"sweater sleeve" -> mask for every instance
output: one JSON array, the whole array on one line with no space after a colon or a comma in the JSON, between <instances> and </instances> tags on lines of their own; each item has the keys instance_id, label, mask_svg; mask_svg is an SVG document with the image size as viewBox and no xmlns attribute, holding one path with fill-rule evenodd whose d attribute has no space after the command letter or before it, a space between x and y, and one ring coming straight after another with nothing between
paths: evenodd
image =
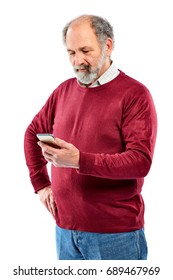
<instances>
[{"instance_id":1,"label":"sweater sleeve","mask_svg":"<svg viewBox=\"0 0 173 280\"><path fill-rule=\"evenodd\" d=\"M122 122L121 129L122 141L124 148L123 152L113 154L101 153L93 154L95 153L80 152L80 167L78 171L80 174L112 179L133 179L145 177L148 173L151 166L155 143L157 128L157 116L152 98L148 90L144 87L136 92L130 93L124 100L122 112Z\"/></svg>"},{"instance_id":2,"label":"sweater sleeve","mask_svg":"<svg viewBox=\"0 0 173 280\"><path fill-rule=\"evenodd\" d=\"M24 150L26 162L27 166L29 170L30 179L35 191L36 192L37 192L41 189L51 184L48 173L47 166L47 162L44 158L42 154L41 150L38 144L37 145L38 139L36 135L38 133L52 133L52 129L54 114L54 94L52 94L47 101L43 107L35 117L27 128L24 137Z\"/></svg>"}]
</instances>

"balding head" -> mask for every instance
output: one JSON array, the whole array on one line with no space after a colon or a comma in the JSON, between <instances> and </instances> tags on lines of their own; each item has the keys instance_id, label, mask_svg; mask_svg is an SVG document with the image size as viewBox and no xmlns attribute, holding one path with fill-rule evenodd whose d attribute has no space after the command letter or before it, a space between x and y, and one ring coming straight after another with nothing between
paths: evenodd
<instances>
[{"instance_id":1,"label":"balding head","mask_svg":"<svg viewBox=\"0 0 173 280\"><path fill-rule=\"evenodd\" d=\"M63 30L63 41L66 45L66 38L68 29L74 27L75 25L78 26L83 26L88 23L90 25L94 32L98 40L101 45L105 44L107 39L110 38L111 38L114 47L114 39L113 28L107 20L101 17L93 15L82 15L72 20L68 23L66 25Z\"/></svg>"}]
</instances>

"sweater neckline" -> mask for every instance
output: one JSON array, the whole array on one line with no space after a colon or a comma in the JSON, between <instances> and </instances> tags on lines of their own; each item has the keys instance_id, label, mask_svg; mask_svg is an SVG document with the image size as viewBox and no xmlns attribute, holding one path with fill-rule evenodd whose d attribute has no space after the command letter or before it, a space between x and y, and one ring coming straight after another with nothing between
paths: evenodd
<instances>
[{"instance_id":1,"label":"sweater neckline","mask_svg":"<svg viewBox=\"0 0 173 280\"><path fill-rule=\"evenodd\" d=\"M75 80L76 84L78 89L83 92L94 92L102 90L107 87L116 82L120 82L118 81L125 75L123 71L122 73L122 71L118 69L120 73L119 74L119 75L112 80L102 85L100 85L96 87L83 87L78 83L76 77Z\"/></svg>"}]
</instances>

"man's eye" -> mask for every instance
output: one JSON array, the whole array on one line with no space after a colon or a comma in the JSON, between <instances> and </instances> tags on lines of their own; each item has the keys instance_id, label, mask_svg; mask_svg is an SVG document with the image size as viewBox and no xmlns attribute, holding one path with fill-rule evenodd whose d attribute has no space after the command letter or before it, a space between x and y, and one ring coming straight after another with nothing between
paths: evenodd
<instances>
[{"instance_id":1,"label":"man's eye","mask_svg":"<svg viewBox=\"0 0 173 280\"><path fill-rule=\"evenodd\" d=\"M83 50L83 53L89 53L89 50Z\"/></svg>"}]
</instances>

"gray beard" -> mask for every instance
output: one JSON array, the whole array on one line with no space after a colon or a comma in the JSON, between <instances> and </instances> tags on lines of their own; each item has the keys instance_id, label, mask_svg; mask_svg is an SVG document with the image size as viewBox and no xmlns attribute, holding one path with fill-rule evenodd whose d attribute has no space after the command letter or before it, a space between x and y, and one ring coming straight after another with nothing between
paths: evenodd
<instances>
[{"instance_id":1,"label":"gray beard","mask_svg":"<svg viewBox=\"0 0 173 280\"><path fill-rule=\"evenodd\" d=\"M101 68L105 61L106 57L105 47L103 47L101 57L96 68L92 69L91 66L86 65L76 66L73 67L74 70L78 80L79 80L79 82L86 85L91 84L96 80L98 79L99 72ZM87 71L87 73L84 73L78 72L78 69L82 68L80 69L86 69Z\"/></svg>"},{"instance_id":2,"label":"gray beard","mask_svg":"<svg viewBox=\"0 0 173 280\"><path fill-rule=\"evenodd\" d=\"M92 83L97 79L98 75L98 71L95 70L93 73L82 73L76 72L77 79L78 79L80 83L85 84L87 85Z\"/></svg>"}]
</instances>

